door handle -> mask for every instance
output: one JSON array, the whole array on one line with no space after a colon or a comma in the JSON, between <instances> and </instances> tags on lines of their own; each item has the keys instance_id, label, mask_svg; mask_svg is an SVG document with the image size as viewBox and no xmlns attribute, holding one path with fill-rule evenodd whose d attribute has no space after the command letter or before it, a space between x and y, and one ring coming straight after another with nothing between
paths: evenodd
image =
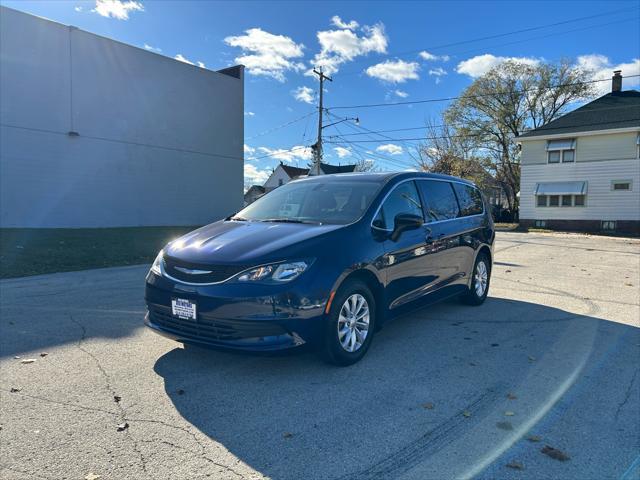
<instances>
[{"instance_id":1,"label":"door handle","mask_svg":"<svg viewBox=\"0 0 640 480\"><path fill-rule=\"evenodd\" d=\"M430 228L426 228L425 231L425 242L428 243L432 243L434 239L433 240L432 231Z\"/></svg>"}]
</instances>

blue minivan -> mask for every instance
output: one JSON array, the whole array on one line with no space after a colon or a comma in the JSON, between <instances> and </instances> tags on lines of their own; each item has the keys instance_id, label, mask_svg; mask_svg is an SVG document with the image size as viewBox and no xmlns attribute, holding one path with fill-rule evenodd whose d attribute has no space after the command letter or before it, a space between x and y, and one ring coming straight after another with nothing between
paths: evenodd
<instances>
[{"instance_id":1,"label":"blue minivan","mask_svg":"<svg viewBox=\"0 0 640 480\"><path fill-rule=\"evenodd\" d=\"M348 365L360 360L370 347L374 334L384 323L411 308L457 295L469 305L482 305L488 293L493 258L494 224L483 196L475 184L459 178L434 174L408 172L324 175L299 179L277 188L234 215L201 228L172 241L159 252L146 279L147 327L181 343L241 350L273 351L312 343L331 364Z\"/></svg>"}]
</instances>

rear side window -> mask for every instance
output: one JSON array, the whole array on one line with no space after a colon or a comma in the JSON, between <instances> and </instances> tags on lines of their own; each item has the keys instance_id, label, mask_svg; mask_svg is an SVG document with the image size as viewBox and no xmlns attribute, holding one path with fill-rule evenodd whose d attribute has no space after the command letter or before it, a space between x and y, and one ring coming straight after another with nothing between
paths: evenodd
<instances>
[{"instance_id":1,"label":"rear side window","mask_svg":"<svg viewBox=\"0 0 640 480\"><path fill-rule=\"evenodd\" d=\"M459 214L458 204L451 183L446 181L424 180L420 180L418 183L426 203L427 221L430 222L446 220L456 218Z\"/></svg>"},{"instance_id":2,"label":"rear side window","mask_svg":"<svg viewBox=\"0 0 640 480\"><path fill-rule=\"evenodd\" d=\"M373 222L374 227L390 230L394 229L394 220L396 215L401 214L412 214L423 218L422 205L416 187L413 181L402 183L395 187L385 200L380 209Z\"/></svg>"},{"instance_id":3,"label":"rear side window","mask_svg":"<svg viewBox=\"0 0 640 480\"><path fill-rule=\"evenodd\" d=\"M457 196L460 208L460 216L468 216L480 214L483 212L483 201L479 190L472 186L458 183L453 183L454 188Z\"/></svg>"}]
</instances>

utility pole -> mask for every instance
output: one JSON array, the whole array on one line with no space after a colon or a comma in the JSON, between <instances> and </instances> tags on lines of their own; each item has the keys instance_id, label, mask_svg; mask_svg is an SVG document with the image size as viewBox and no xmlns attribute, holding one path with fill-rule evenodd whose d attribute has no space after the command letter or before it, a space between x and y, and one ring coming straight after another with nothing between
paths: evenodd
<instances>
[{"instance_id":1,"label":"utility pole","mask_svg":"<svg viewBox=\"0 0 640 480\"><path fill-rule=\"evenodd\" d=\"M314 165L315 174L320 176L321 172L320 166L322 159L322 131L323 127L322 123L323 113L323 84L325 79L331 81L333 80L328 76L324 75L322 68L321 66L319 70L313 69L313 73L319 76L319 94L318 117L318 136L314 151L315 154Z\"/></svg>"}]
</instances>

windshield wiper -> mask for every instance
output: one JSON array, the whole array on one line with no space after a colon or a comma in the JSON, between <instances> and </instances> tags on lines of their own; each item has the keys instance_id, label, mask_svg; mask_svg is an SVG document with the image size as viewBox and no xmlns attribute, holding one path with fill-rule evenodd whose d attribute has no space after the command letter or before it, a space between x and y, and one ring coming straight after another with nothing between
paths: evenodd
<instances>
[{"instance_id":1,"label":"windshield wiper","mask_svg":"<svg viewBox=\"0 0 640 480\"><path fill-rule=\"evenodd\" d=\"M271 218L269 219L264 219L260 221L265 222L272 222L291 223L312 224L319 223L306 220L297 219L289 218Z\"/></svg>"}]
</instances>

